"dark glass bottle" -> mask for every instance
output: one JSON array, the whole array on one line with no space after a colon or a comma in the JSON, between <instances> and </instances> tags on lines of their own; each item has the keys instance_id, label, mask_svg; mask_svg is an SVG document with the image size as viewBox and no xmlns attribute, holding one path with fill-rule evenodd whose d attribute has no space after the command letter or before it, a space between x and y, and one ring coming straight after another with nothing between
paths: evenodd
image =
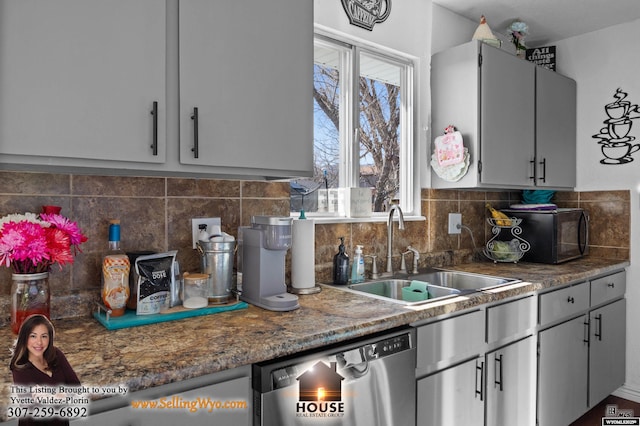
<instances>
[{"instance_id":1,"label":"dark glass bottle","mask_svg":"<svg viewBox=\"0 0 640 426\"><path fill-rule=\"evenodd\" d=\"M341 242L338 249L338 253L334 256L333 265L333 283L343 285L347 284L349 279L349 258L345 251L344 241L344 237L340 237Z\"/></svg>"}]
</instances>

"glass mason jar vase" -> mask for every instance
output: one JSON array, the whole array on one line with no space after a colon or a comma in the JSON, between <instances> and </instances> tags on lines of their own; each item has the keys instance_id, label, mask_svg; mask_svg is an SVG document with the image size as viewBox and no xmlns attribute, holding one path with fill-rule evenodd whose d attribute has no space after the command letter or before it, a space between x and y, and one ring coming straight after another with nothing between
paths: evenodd
<instances>
[{"instance_id":1,"label":"glass mason jar vase","mask_svg":"<svg viewBox=\"0 0 640 426\"><path fill-rule=\"evenodd\" d=\"M13 332L17 334L22 324L27 317L34 314L41 314L50 319L50 303L49 272L29 274L12 274L11 299L11 327Z\"/></svg>"}]
</instances>

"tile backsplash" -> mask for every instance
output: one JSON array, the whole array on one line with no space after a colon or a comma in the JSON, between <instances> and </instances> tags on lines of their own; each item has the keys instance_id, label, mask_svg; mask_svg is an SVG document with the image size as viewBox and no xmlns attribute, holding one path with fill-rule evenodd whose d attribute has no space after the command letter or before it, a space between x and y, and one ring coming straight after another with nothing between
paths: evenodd
<instances>
[{"instance_id":1,"label":"tile backsplash","mask_svg":"<svg viewBox=\"0 0 640 426\"><path fill-rule=\"evenodd\" d=\"M0 217L10 213L40 212L42 205L62 205L62 214L77 222L88 238L72 265L53 269L50 278L53 318L90 315L94 301L99 299L101 257L107 247L108 221L113 218L121 219L123 249L129 251L152 250L158 252L177 250L182 271L195 271L199 269L199 256L191 245L191 217L221 217L223 231L236 236L238 227L249 225L252 215L289 216L289 182L246 181L168 177L125 177L19 172L0 172ZM448 266L483 257L478 251L490 236L490 230L485 221L485 204L488 200L497 209L519 201L519 192L495 192L422 189L421 210L426 220L406 221L406 229L400 232L394 223L394 269L399 268L400 254L409 244L420 252L420 266ZM630 191L599 191L595 192L558 192L553 201L561 207L582 207L590 211L590 256L629 259ZM386 264L386 220L381 222L317 224L315 233L316 281L331 282L333 256L337 250L339 236L344 236L347 253L352 254L356 244L363 245L365 254L376 254L378 271L383 271ZM10 269L2 267L0 271L0 326L9 323L9 313ZM464 230L458 235L448 235L447 230L448 212L462 212ZM371 259L366 261L369 272Z\"/></svg>"}]
</instances>

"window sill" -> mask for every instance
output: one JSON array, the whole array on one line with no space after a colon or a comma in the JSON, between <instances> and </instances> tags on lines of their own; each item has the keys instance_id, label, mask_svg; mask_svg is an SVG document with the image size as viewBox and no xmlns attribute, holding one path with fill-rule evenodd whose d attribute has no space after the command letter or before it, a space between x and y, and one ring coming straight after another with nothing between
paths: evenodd
<instances>
[{"instance_id":1,"label":"window sill","mask_svg":"<svg viewBox=\"0 0 640 426\"><path fill-rule=\"evenodd\" d=\"M386 223L388 219L388 215L379 215L368 217L360 217L356 218L344 217L311 216L310 216L307 213L307 219L313 220L315 224L327 224L350 223ZM425 216L417 216L403 215L404 221L426 221ZM298 213L290 215L295 219L298 219ZM397 217L393 221L397 221Z\"/></svg>"}]
</instances>

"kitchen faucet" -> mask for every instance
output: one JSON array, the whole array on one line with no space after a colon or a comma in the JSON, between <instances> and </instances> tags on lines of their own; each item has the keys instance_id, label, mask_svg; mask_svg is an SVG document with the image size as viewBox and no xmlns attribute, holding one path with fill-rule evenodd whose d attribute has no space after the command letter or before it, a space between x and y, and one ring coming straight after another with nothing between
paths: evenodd
<instances>
[{"instance_id":1,"label":"kitchen faucet","mask_svg":"<svg viewBox=\"0 0 640 426\"><path fill-rule=\"evenodd\" d=\"M407 248L407 252L412 252L413 254L413 265L411 273L413 274L417 274L418 272L418 261L420 257L418 250L417 250L410 245Z\"/></svg>"},{"instance_id":2,"label":"kitchen faucet","mask_svg":"<svg viewBox=\"0 0 640 426\"><path fill-rule=\"evenodd\" d=\"M393 233L393 225L392 227L394 212L397 209L399 217L399 230L405 230L404 219L402 211L399 205L394 204L390 206L387 224L387 260L386 275L393 275L392 262Z\"/></svg>"},{"instance_id":3,"label":"kitchen faucet","mask_svg":"<svg viewBox=\"0 0 640 426\"><path fill-rule=\"evenodd\" d=\"M399 272L402 273L408 273L406 263L405 255L412 253L413 255L413 265L412 269L410 273L413 274L418 274L418 267L419 253L416 249L409 245L406 251L401 253L401 266Z\"/></svg>"}]
</instances>

